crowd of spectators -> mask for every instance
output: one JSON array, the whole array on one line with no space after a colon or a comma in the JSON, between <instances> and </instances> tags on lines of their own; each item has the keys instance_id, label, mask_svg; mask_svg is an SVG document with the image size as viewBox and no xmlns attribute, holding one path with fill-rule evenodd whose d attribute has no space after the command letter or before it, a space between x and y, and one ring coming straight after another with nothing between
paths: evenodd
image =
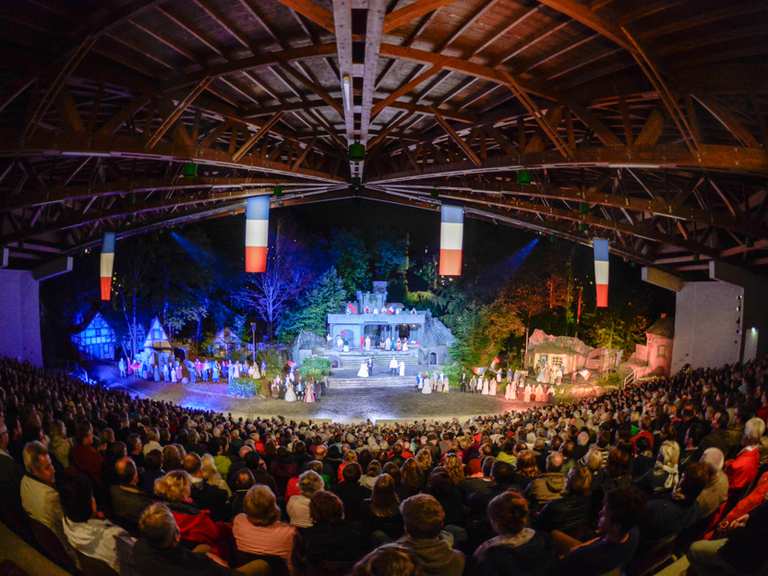
<instances>
[{"instance_id":1,"label":"crowd of spectators","mask_svg":"<svg viewBox=\"0 0 768 576\"><path fill-rule=\"evenodd\" d=\"M669 551L686 554L696 574L757 574L766 569L768 522L768 440L764 432L768 409L768 360L710 370L684 370L674 377L646 382L574 404L545 406L460 422L421 421L380 425L239 418L131 396L9 360L0 360L0 514L7 525L40 547L61 562L85 570L95 560L122 574L282 574L429 575L604 574L620 569L638 574Z\"/></svg>"}]
</instances>

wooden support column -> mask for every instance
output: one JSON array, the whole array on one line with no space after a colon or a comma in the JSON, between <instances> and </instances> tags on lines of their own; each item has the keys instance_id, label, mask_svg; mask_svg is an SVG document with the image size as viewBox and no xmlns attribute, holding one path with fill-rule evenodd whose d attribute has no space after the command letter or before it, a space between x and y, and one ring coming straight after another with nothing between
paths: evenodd
<instances>
[{"instance_id":1,"label":"wooden support column","mask_svg":"<svg viewBox=\"0 0 768 576\"><path fill-rule=\"evenodd\" d=\"M151 150L156 146L165 134L181 116L186 109L208 86L212 80L210 77L205 77L197 83L190 93L185 98L179 102L171 113L165 118L161 124L148 140L146 147Z\"/></svg>"},{"instance_id":2,"label":"wooden support column","mask_svg":"<svg viewBox=\"0 0 768 576\"><path fill-rule=\"evenodd\" d=\"M471 148L456 132L439 113L435 117L438 122L443 129L449 136L460 148L471 162L477 166L481 166L482 162L479 157Z\"/></svg>"},{"instance_id":3,"label":"wooden support column","mask_svg":"<svg viewBox=\"0 0 768 576\"><path fill-rule=\"evenodd\" d=\"M232 157L233 161L237 162L244 157L247 153L261 138L267 134L270 129L275 125L282 115L282 112L278 112L270 118L270 120L248 139Z\"/></svg>"}]
</instances>

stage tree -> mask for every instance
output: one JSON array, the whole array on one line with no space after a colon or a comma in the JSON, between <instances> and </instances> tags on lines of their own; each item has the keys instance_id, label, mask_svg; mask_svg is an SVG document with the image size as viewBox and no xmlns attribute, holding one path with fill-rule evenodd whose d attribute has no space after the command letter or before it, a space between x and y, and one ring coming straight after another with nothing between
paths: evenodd
<instances>
[{"instance_id":1,"label":"stage tree","mask_svg":"<svg viewBox=\"0 0 768 576\"><path fill-rule=\"evenodd\" d=\"M338 275L341 279L348 297L353 298L356 290L367 289L370 285L371 279L369 266L370 262L370 257L363 240L360 235L348 230L340 230L333 235L330 244L330 250Z\"/></svg>"},{"instance_id":2,"label":"stage tree","mask_svg":"<svg viewBox=\"0 0 768 576\"><path fill-rule=\"evenodd\" d=\"M319 277L302 299L304 305L288 314L280 329L280 339L286 341L292 341L300 332L305 331L311 332L319 336L324 336L326 331L327 313L337 313L341 310L346 299L346 291L344 285L335 268L332 267Z\"/></svg>"}]
</instances>

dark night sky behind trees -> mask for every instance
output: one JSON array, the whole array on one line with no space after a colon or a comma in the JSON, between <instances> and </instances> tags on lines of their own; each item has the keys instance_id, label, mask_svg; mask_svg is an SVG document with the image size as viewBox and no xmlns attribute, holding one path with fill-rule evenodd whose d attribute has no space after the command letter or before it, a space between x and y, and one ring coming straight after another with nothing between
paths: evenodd
<instances>
[{"instance_id":1,"label":"dark night sky behind trees","mask_svg":"<svg viewBox=\"0 0 768 576\"><path fill-rule=\"evenodd\" d=\"M117 245L115 290L111 303L98 303L98 250L76 258L74 272L43 283L41 291L44 346L49 363L71 360L74 352L68 342L77 322L100 310L122 339L130 336L133 316L145 326L157 314L175 338L198 345L227 325L250 341L250 321L257 321L257 338L289 341L300 328L321 328L324 314L353 296L356 289L369 290L371 280L389 279L389 300L420 308L429 308L453 330L459 341L454 354L466 364L482 363L499 352L519 353L526 327L566 335L577 335L593 345L612 345L631 351L646 327L662 313L674 311L674 294L641 282L639 267L612 256L609 310L595 310L592 248L488 222L465 218L463 277L443 280L436 275L440 225L437 213L359 200L272 210L270 218L270 265L280 272L263 278L242 274L244 225L242 217L220 219L119 241ZM280 300L278 313L267 319L258 301L268 293ZM577 288L583 287L583 312L580 324L576 324Z\"/></svg>"}]
</instances>

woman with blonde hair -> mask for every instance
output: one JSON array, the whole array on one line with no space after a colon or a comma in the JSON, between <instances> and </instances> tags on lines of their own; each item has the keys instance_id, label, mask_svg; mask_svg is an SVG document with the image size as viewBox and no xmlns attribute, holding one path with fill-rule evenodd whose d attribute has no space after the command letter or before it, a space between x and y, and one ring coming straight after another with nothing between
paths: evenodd
<instances>
[{"instance_id":1,"label":"woman with blonde hair","mask_svg":"<svg viewBox=\"0 0 768 576\"><path fill-rule=\"evenodd\" d=\"M637 483L639 487L643 489L650 494L659 494L671 492L677 484L679 477L678 467L680 455L680 448L677 442L670 440L665 440L661 445L659 451L654 467L639 479Z\"/></svg>"},{"instance_id":2,"label":"woman with blonde hair","mask_svg":"<svg viewBox=\"0 0 768 576\"><path fill-rule=\"evenodd\" d=\"M233 533L236 549L240 552L249 554L278 556L284 559L290 565L296 531L293 526L280 521L280 511L274 494L268 486L257 484L249 489L243 501L243 513L238 514L233 521Z\"/></svg>"},{"instance_id":3,"label":"woman with blonde hair","mask_svg":"<svg viewBox=\"0 0 768 576\"><path fill-rule=\"evenodd\" d=\"M205 453L201 459L201 470L204 480L209 484L226 491L228 499L231 495L231 490L228 485L219 472L213 455Z\"/></svg>"},{"instance_id":4,"label":"woman with blonde hair","mask_svg":"<svg viewBox=\"0 0 768 576\"><path fill-rule=\"evenodd\" d=\"M442 466L446 471L452 483L457 486L465 479L464 465L456 454L448 454L444 459Z\"/></svg>"},{"instance_id":5,"label":"woman with blonde hair","mask_svg":"<svg viewBox=\"0 0 768 576\"><path fill-rule=\"evenodd\" d=\"M348 449L344 455L343 459L338 468L338 482L343 482L344 479L343 474L343 470L349 463L358 461L356 450Z\"/></svg>"},{"instance_id":6,"label":"woman with blonde hair","mask_svg":"<svg viewBox=\"0 0 768 576\"><path fill-rule=\"evenodd\" d=\"M416 452L415 459L424 474L428 474L433 467L433 460L431 451L428 447L423 447Z\"/></svg>"},{"instance_id":7,"label":"woman with blonde hair","mask_svg":"<svg viewBox=\"0 0 768 576\"><path fill-rule=\"evenodd\" d=\"M415 458L410 458L405 461L401 467L401 480L398 494L401 500L407 498L420 492L425 483L425 476L421 468Z\"/></svg>"},{"instance_id":8,"label":"woman with blonde hair","mask_svg":"<svg viewBox=\"0 0 768 576\"><path fill-rule=\"evenodd\" d=\"M191 495L192 489L192 478L185 470L174 470L157 479L154 486L155 495L165 500L175 519L179 529L181 541L193 545L206 545L210 551L224 559L229 558L229 543L231 535L231 529L229 525L223 522L217 522L212 519L209 511L197 508L194 503Z\"/></svg>"},{"instance_id":9,"label":"woman with blonde hair","mask_svg":"<svg viewBox=\"0 0 768 576\"><path fill-rule=\"evenodd\" d=\"M54 420L50 427L50 444L49 446L50 452L63 468L68 468L70 464L69 457L72 446L72 441L67 435L66 427L63 421L59 420Z\"/></svg>"}]
</instances>

